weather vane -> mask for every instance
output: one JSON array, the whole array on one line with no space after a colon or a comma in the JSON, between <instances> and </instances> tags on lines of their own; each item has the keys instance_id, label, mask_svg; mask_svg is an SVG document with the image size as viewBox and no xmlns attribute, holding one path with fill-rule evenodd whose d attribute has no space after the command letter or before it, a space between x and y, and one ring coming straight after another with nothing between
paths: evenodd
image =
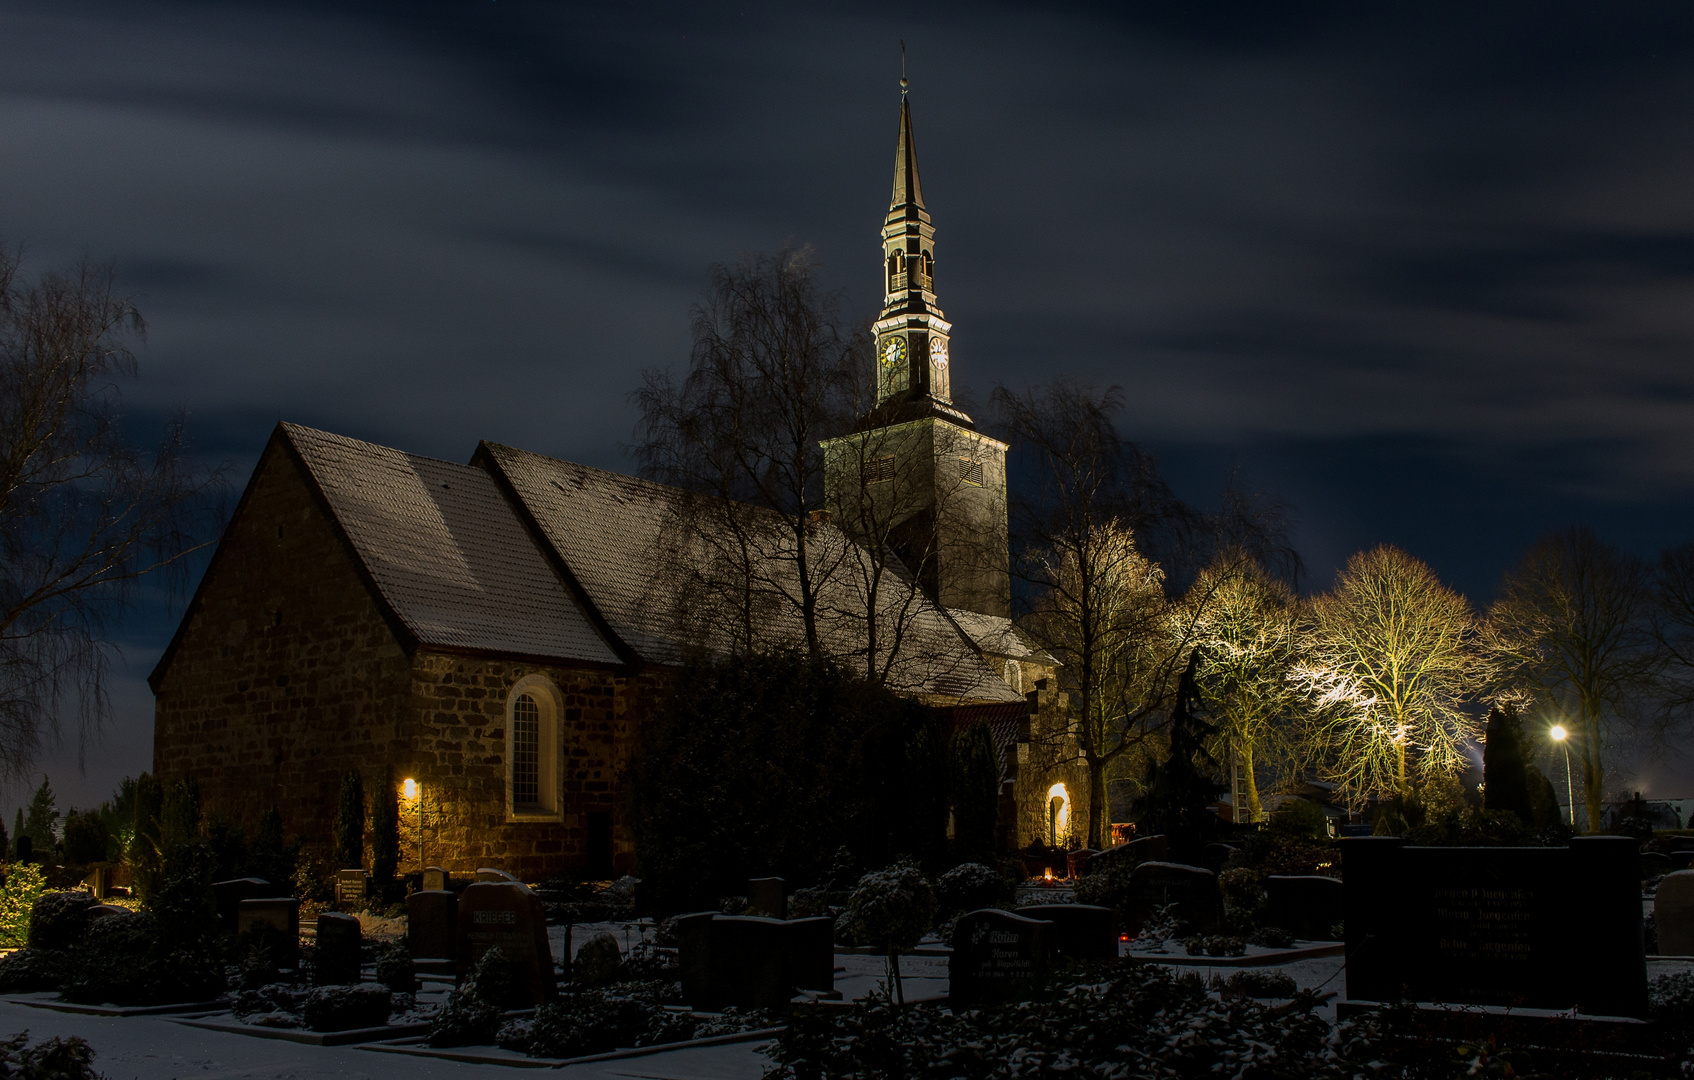
<instances>
[{"instance_id":1,"label":"weather vane","mask_svg":"<svg viewBox=\"0 0 1694 1080\"><path fill-rule=\"evenodd\" d=\"M900 42L901 48L901 73L900 84L903 98L908 93L909 85L908 79L906 75L906 47L903 38Z\"/></svg>"}]
</instances>

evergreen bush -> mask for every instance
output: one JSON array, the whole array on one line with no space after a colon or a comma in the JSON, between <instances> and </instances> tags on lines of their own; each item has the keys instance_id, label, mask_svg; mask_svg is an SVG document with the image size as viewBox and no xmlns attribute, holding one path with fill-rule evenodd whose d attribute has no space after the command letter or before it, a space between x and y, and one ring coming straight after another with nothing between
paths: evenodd
<instances>
[{"instance_id":1,"label":"evergreen bush","mask_svg":"<svg viewBox=\"0 0 1694 1080\"><path fill-rule=\"evenodd\" d=\"M370 805L370 835L372 876L380 889L393 884L399 863L400 851L399 820L399 792L390 767L385 767L383 784L372 794Z\"/></svg>"},{"instance_id":2,"label":"evergreen bush","mask_svg":"<svg viewBox=\"0 0 1694 1080\"><path fill-rule=\"evenodd\" d=\"M89 910L98 903L91 894L79 891L64 892L44 892L36 900L31 910L28 935L31 948L64 950L79 944L88 931L90 923Z\"/></svg>"},{"instance_id":3,"label":"evergreen bush","mask_svg":"<svg viewBox=\"0 0 1694 1080\"><path fill-rule=\"evenodd\" d=\"M0 948L20 948L29 944L29 932L31 916L37 899L46 891L46 876L40 866L28 863L12 863L7 867L4 884L0 889Z\"/></svg>"},{"instance_id":4,"label":"evergreen bush","mask_svg":"<svg viewBox=\"0 0 1694 1080\"><path fill-rule=\"evenodd\" d=\"M322 986L310 990L300 1002L300 1015L306 1027L314 1031L325 1032L355 1030L386 1025L392 1010L392 993L385 985L362 984L347 986Z\"/></svg>"},{"instance_id":5,"label":"evergreen bush","mask_svg":"<svg viewBox=\"0 0 1694 1080\"><path fill-rule=\"evenodd\" d=\"M996 853L1000 789L1000 767L990 728L986 723L979 722L954 736L952 747L951 790L954 824L953 856L966 861L991 861Z\"/></svg>"},{"instance_id":6,"label":"evergreen bush","mask_svg":"<svg viewBox=\"0 0 1694 1080\"><path fill-rule=\"evenodd\" d=\"M1011 901L1014 890L998 871L980 863L963 863L941 875L937 881L935 890L938 909L946 913L957 913L998 906Z\"/></svg>"},{"instance_id":7,"label":"evergreen bush","mask_svg":"<svg viewBox=\"0 0 1694 1080\"><path fill-rule=\"evenodd\" d=\"M1484 806L1489 811L1514 813L1525 826L1536 824L1522 744L1521 722L1515 707L1497 705L1490 711L1485 732L1484 757Z\"/></svg>"},{"instance_id":8,"label":"evergreen bush","mask_svg":"<svg viewBox=\"0 0 1694 1080\"><path fill-rule=\"evenodd\" d=\"M0 1077L15 1077L19 1080L105 1080L93 1067L94 1050L86 1040L75 1036L50 1038L32 1046L28 1045L28 1031L0 1040Z\"/></svg>"}]
</instances>

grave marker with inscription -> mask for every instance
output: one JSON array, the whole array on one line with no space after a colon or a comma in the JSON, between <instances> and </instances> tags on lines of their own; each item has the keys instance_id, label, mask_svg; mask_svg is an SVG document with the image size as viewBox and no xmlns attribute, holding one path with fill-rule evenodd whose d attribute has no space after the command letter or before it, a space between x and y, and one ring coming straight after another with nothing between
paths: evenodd
<instances>
[{"instance_id":1,"label":"grave marker with inscription","mask_svg":"<svg viewBox=\"0 0 1694 1080\"><path fill-rule=\"evenodd\" d=\"M983 909L961 916L955 923L952 954L949 959L950 1003L955 1007L1013 999L1050 973L1052 960L1051 937L1054 923L994 909Z\"/></svg>"},{"instance_id":2,"label":"grave marker with inscription","mask_svg":"<svg viewBox=\"0 0 1694 1080\"><path fill-rule=\"evenodd\" d=\"M1646 972L1635 841L1621 837L1577 837L1565 848L1471 848L1407 847L1396 837L1364 837L1343 840L1347 992L1349 1000L1434 1002L1554 1009L1606 1016L1646 1017Z\"/></svg>"},{"instance_id":3,"label":"grave marker with inscription","mask_svg":"<svg viewBox=\"0 0 1694 1080\"><path fill-rule=\"evenodd\" d=\"M363 910L368 906L369 884L369 874L362 869L338 871L335 888L335 902L337 909L343 912L352 913Z\"/></svg>"},{"instance_id":4,"label":"grave marker with inscription","mask_svg":"<svg viewBox=\"0 0 1694 1080\"><path fill-rule=\"evenodd\" d=\"M554 963L547 934L544 904L537 894L521 883L502 881L478 882L467 885L457 904L456 976L461 981L475 971L476 962L491 948L500 947L515 961L517 993L531 1005L553 1000L556 993Z\"/></svg>"}]
</instances>

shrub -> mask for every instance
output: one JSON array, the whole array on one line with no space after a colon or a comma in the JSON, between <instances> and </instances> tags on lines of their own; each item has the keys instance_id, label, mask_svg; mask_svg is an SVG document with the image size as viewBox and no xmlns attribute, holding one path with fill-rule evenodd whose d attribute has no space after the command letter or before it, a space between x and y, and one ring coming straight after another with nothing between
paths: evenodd
<instances>
[{"instance_id":1,"label":"shrub","mask_svg":"<svg viewBox=\"0 0 1694 1080\"><path fill-rule=\"evenodd\" d=\"M67 956L63 952L34 948L26 948L0 958L0 993L25 993L60 989L69 969Z\"/></svg>"},{"instance_id":2,"label":"shrub","mask_svg":"<svg viewBox=\"0 0 1694 1080\"><path fill-rule=\"evenodd\" d=\"M98 903L91 894L80 892L45 892L37 898L31 910L29 925L29 939L31 947L49 949L67 949L81 942L90 925L89 910Z\"/></svg>"},{"instance_id":3,"label":"shrub","mask_svg":"<svg viewBox=\"0 0 1694 1080\"><path fill-rule=\"evenodd\" d=\"M78 813L74 811L65 817L63 832L64 855L67 862L73 865L83 865L107 861L112 840L105 822L97 810Z\"/></svg>"},{"instance_id":4,"label":"shrub","mask_svg":"<svg viewBox=\"0 0 1694 1080\"><path fill-rule=\"evenodd\" d=\"M503 1010L514 994L514 961L504 950L497 947L488 950L479 960L473 973L453 992L435 1016L428 1038L429 1046L440 1047L489 1044L494 1041L501 1026Z\"/></svg>"},{"instance_id":5,"label":"shrub","mask_svg":"<svg viewBox=\"0 0 1694 1080\"><path fill-rule=\"evenodd\" d=\"M46 881L42 868L36 864L14 863L7 868L4 886L0 888L0 947L16 948L28 945L30 919L36 901L46 889Z\"/></svg>"},{"instance_id":6,"label":"shrub","mask_svg":"<svg viewBox=\"0 0 1694 1080\"><path fill-rule=\"evenodd\" d=\"M1664 1029L1666 1046L1685 1047L1694 1046L1694 973L1684 971L1655 977L1648 986L1649 1016Z\"/></svg>"},{"instance_id":7,"label":"shrub","mask_svg":"<svg viewBox=\"0 0 1694 1080\"><path fill-rule=\"evenodd\" d=\"M378 954L375 974L377 982L387 987L395 993L414 993L418 988L415 965L407 945L403 940L382 946Z\"/></svg>"},{"instance_id":8,"label":"shrub","mask_svg":"<svg viewBox=\"0 0 1694 1080\"><path fill-rule=\"evenodd\" d=\"M1287 798L1270 817L1268 832L1277 839L1319 840L1327 838L1327 820L1320 806L1310 801L1298 798Z\"/></svg>"},{"instance_id":9,"label":"shrub","mask_svg":"<svg viewBox=\"0 0 1694 1080\"><path fill-rule=\"evenodd\" d=\"M366 984L350 986L326 986L314 988L305 995L300 1006L300 1014L305 1025L314 1032L342 1031L376 1027L386 1024L392 1011L392 992L385 986Z\"/></svg>"},{"instance_id":10,"label":"shrub","mask_svg":"<svg viewBox=\"0 0 1694 1080\"><path fill-rule=\"evenodd\" d=\"M1222 982L1220 989L1225 995L1253 998L1293 998L1299 989L1293 977L1285 972L1272 970L1249 970L1235 972Z\"/></svg>"},{"instance_id":11,"label":"shrub","mask_svg":"<svg viewBox=\"0 0 1694 1080\"><path fill-rule=\"evenodd\" d=\"M1121 925L1129 925L1131 910L1135 902L1131 879L1134 863L1116 858L1110 865L1085 875L1074 885L1073 894L1076 902L1112 908L1116 912Z\"/></svg>"},{"instance_id":12,"label":"shrub","mask_svg":"<svg viewBox=\"0 0 1694 1080\"><path fill-rule=\"evenodd\" d=\"M0 1077L16 1077L20 1080L105 1080L92 1067L94 1051L87 1041L77 1036L50 1038L31 1047L27 1045L27 1031L0 1041Z\"/></svg>"},{"instance_id":13,"label":"shrub","mask_svg":"<svg viewBox=\"0 0 1694 1080\"><path fill-rule=\"evenodd\" d=\"M1280 927L1264 926L1255 930L1247 936L1246 943L1263 948L1282 949L1290 948L1295 940L1288 931Z\"/></svg>"},{"instance_id":14,"label":"shrub","mask_svg":"<svg viewBox=\"0 0 1694 1080\"><path fill-rule=\"evenodd\" d=\"M198 933L165 928L165 918L146 911L107 916L94 922L82 943L70 952L74 975L63 987L68 1000L93 1004L148 1005L205 1000L218 997L226 988L223 959L215 937L203 929Z\"/></svg>"},{"instance_id":15,"label":"shrub","mask_svg":"<svg viewBox=\"0 0 1694 1080\"><path fill-rule=\"evenodd\" d=\"M996 870L979 863L963 863L941 875L936 884L935 894L939 910L951 913L965 912L999 905L1011 899L1013 891L1009 884Z\"/></svg>"},{"instance_id":16,"label":"shrub","mask_svg":"<svg viewBox=\"0 0 1694 1080\"><path fill-rule=\"evenodd\" d=\"M601 989L593 989L562 995L558 1001L538 1007L531 1033L530 1055L541 1057L570 1057L603 1052L623 1047L634 1047L662 1013L661 1002L675 988L673 983L624 983Z\"/></svg>"},{"instance_id":17,"label":"shrub","mask_svg":"<svg viewBox=\"0 0 1694 1080\"><path fill-rule=\"evenodd\" d=\"M1246 942L1243 938L1223 935L1205 935L1186 938L1184 944L1187 954L1191 956L1205 955L1215 957L1228 957L1244 955Z\"/></svg>"}]
</instances>

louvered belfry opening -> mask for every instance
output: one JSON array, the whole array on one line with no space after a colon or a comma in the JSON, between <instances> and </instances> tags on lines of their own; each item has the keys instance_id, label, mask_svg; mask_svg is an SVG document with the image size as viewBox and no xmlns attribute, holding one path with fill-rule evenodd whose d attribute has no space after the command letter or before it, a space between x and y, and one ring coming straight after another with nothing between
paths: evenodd
<instances>
[{"instance_id":1,"label":"louvered belfry opening","mask_svg":"<svg viewBox=\"0 0 1694 1080\"><path fill-rule=\"evenodd\" d=\"M517 697L513 705L513 737L512 796L514 807L533 807L539 804L540 744L540 713L536 701L528 693Z\"/></svg>"}]
</instances>

